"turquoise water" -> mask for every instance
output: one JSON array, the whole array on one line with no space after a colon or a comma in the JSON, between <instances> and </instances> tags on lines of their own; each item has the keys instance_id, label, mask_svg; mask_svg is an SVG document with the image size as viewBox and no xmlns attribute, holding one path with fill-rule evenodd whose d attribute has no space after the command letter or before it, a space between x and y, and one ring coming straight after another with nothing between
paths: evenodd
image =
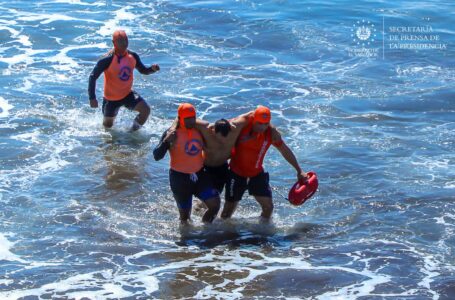
<instances>
[{"instance_id":1,"label":"turquoise water","mask_svg":"<svg viewBox=\"0 0 455 300\"><path fill-rule=\"evenodd\" d=\"M375 299L453 299L455 295L455 189L455 98L454 5L451 1L395 2L349 1L102 1L64 0L56 1L2 1L0 8L0 159L0 299L83 299L124 298L128 299L171 298L234 299L246 298ZM271 107L274 121L306 171L317 171L321 187L315 197L300 207L292 207L283 197L295 180L294 172L274 148L268 152L265 167L270 172L276 208L270 227L258 223L259 207L251 197L245 197L231 222L216 221L212 226L203 227L196 212L193 228L186 232L179 231L176 208L168 186L168 159L155 163L151 151L175 115L178 102L193 102L202 118L212 122L222 117L233 117L262 104ZM135 88L152 107L152 116L138 133L127 133L135 114L122 109L112 132L103 130L101 110L89 108L87 92L88 76L98 59L110 49L110 36L117 27L128 31L131 49L138 53L145 64L159 63L161 72L148 76L135 74ZM102 97L102 77L97 84L97 96ZM396 35L393 28L407 32ZM431 42L415 41L431 37Z\"/></svg>"}]
</instances>

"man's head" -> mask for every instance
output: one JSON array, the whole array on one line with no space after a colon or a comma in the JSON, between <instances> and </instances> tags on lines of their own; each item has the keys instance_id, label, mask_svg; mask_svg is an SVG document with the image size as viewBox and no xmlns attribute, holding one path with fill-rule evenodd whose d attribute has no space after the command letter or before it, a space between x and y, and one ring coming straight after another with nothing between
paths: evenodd
<instances>
[{"instance_id":1,"label":"man's head","mask_svg":"<svg viewBox=\"0 0 455 300\"><path fill-rule=\"evenodd\" d=\"M189 103L181 103L178 108L178 112L179 124L181 128L185 128L189 129L194 128L196 121L196 111L193 105Z\"/></svg>"},{"instance_id":2,"label":"man's head","mask_svg":"<svg viewBox=\"0 0 455 300\"><path fill-rule=\"evenodd\" d=\"M270 124L271 118L271 112L269 108L264 106L259 105L254 112L253 123L253 131L255 132L262 133L266 131Z\"/></svg>"},{"instance_id":3,"label":"man's head","mask_svg":"<svg viewBox=\"0 0 455 300\"><path fill-rule=\"evenodd\" d=\"M119 55L123 55L126 54L126 51L128 47L128 38L125 31L121 30L117 30L113 33L112 40L114 47L115 53Z\"/></svg>"},{"instance_id":4,"label":"man's head","mask_svg":"<svg viewBox=\"0 0 455 300\"><path fill-rule=\"evenodd\" d=\"M231 130L231 126L228 120L224 119L220 119L215 122L215 124L214 128L216 136L220 138L226 138L229 133Z\"/></svg>"}]
</instances>

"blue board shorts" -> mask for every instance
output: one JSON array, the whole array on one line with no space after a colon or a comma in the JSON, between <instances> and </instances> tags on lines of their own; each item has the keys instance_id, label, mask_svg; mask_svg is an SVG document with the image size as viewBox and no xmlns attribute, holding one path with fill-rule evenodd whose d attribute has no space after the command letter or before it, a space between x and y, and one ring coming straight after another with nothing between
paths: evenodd
<instances>
[{"instance_id":1,"label":"blue board shorts","mask_svg":"<svg viewBox=\"0 0 455 300\"><path fill-rule=\"evenodd\" d=\"M182 173L171 169L169 171L170 186L175 199L179 208L187 210L191 209L192 205L192 199L193 195L203 201L206 201L215 197L219 197L219 193L213 186L212 181L208 173L202 168L201 170L193 174Z\"/></svg>"}]
</instances>

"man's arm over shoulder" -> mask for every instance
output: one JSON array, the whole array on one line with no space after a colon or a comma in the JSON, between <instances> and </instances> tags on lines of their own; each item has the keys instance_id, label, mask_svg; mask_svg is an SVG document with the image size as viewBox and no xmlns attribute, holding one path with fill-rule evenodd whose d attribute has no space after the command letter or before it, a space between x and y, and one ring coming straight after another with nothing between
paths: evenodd
<instances>
[{"instance_id":1,"label":"man's arm over shoulder","mask_svg":"<svg viewBox=\"0 0 455 300\"><path fill-rule=\"evenodd\" d=\"M201 119L196 119L196 121L195 128L200 132L206 142L210 137L211 133L210 125L209 122Z\"/></svg>"},{"instance_id":2,"label":"man's arm over shoulder","mask_svg":"<svg viewBox=\"0 0 455 300\"><path fill-rule=\"evenodd\" d=\"M240 131L248 124L251 117L253 116L254 112L252 111L246 113L234 118L230 120L231 125L235 128L232 128Z\"/></svg>"}]
</instances>

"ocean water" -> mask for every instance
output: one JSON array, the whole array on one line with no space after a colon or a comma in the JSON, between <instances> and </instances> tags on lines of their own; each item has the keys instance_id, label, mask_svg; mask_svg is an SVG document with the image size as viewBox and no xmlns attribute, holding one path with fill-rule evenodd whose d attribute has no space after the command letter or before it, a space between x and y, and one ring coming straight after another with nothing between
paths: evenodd
<instances>
[{"instance_id":1,"label":"ocean water","mask_svg":"<svg viewBox=\"0 0 455 300\"><path fill-rule=\"evenodd\" d=\"M0 299L330 299L455 299L455 71L455 4L451 1L249 1L126 1L68 0L0 1ZM193 227L183 232L179 227L177 210L168 185L168 158L156 163L150 153L161 134L175 116L178 102L193 102L202 118L212 122L222 117L229 118L254 109L257 104L270 106L274 121L305 171L317 171L320 185L318 193L303 206L293 207L284 198L296 178L293 170L274 148L267 154L265 167L270 173L276 208L270 226L258 222L259 207L249 195L244 197L232 221L203 226L196 212ZM97 60L111 48L110 35L118 27L128 31L131 49L137 52L145 64L159 63L162 71L149 76L135 75L135 88L153 108L150 119L138 133L127 133L135 114L121 109L113 131L103 130L101 110L88 107L87 79ZM102 76L97 83L97 96L102 99Z\"/></svg>"}]
</instances>

